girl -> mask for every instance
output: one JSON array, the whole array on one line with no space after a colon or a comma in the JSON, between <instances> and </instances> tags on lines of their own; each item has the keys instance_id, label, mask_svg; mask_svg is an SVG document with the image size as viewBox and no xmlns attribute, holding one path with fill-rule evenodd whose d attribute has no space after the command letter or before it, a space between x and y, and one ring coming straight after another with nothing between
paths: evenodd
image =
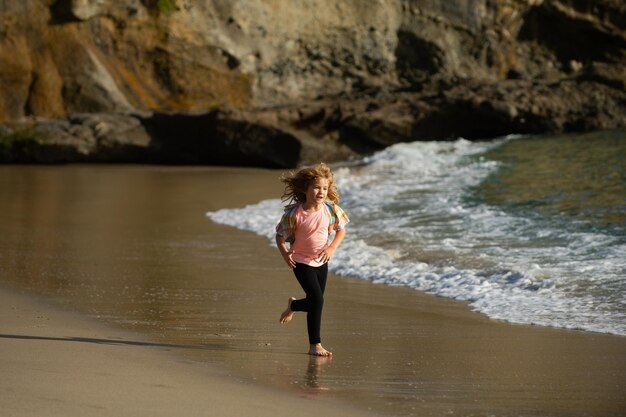
<instances>
[{"instance_id":1,"label":"girl","mask_svg":"<svg viewBox=\"0 0 626 417\"><path fill-rule=\"evenodd\" d=\"M280 221L276 228L276 243L281 254L288 266L292 268L299 283L305 292L306 297L298 300L293 297L289 299L287 308L281 315L280 320L283 324L289 322L296 311L307 311L307 324L310 347L309 354L316 356L332 356L331 352L321 347L320 326L323 304L323 296L327 279L328 263L344 238L349 220L344 211L337 205L339 198L332 172L326 164L322 163L314 167L303 169L294 174L280 178L285 185L285 191L281 199L288 204ZM333 240L329 243L329 237L332 230L336 232ZM290 244L289 250L286 243Z\"/></svg>"}]
</instances>

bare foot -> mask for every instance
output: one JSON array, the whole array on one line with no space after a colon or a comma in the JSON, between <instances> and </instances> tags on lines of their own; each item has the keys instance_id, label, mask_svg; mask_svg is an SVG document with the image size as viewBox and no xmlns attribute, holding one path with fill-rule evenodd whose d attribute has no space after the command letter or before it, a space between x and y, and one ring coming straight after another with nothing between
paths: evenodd
<instances>
[{"instance_id":1,"label":"bare foot","mask_svg":"<svg viewBox=\"0 0 626 417\"><path fill-rule=\"evenodd\" d=\"M313 344L315 345L310 345L309 355L316 356L324 357L328 357L332 356L332 352L328 351L327 350L323 348L321 344Z\"/></svg>"},{"instance_id":2,"label":"bare foot","mask_svg":"<svg viewBox=\"0 0 626 417\"><path fill-rule=\"evenodd\" d=\"M296 299L295 297L291 297L288 301L288 305L286 310L283 311L280 318L280 322L281 324L285 324L289 322L292 318L294 313L291 309L291 303Z\"/></svg>"}]
</instances>

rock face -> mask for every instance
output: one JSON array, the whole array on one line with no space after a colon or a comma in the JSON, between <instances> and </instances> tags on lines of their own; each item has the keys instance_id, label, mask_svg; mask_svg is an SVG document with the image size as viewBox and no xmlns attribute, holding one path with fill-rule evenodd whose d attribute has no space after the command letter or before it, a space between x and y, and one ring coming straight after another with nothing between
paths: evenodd
<instances>
[{"instance_id":1,"label":"rock face","mask_svg":"<svg viewBox=\"0 0 626 417\"><path fill-rule=\"evenodd\" d=\"M621 128L626 126L626 6L622 0L406 0L350 1L306 0L292 1L258 0L26 0L0 2L0 124L0 161L121 161L246 164L269 166L292 166L321 159L329 161L373 150L401 141L494 137L512 133L536 133Z\"/></svg>"}]
</instances>

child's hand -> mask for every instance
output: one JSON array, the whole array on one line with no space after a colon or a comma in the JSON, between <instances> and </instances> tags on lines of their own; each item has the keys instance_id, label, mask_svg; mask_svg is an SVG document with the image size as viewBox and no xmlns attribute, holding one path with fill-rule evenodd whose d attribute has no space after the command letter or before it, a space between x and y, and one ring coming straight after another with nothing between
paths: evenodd
<instances>
[{"instance_id":1,"label":"child's hand","mask_svg":"<svg viewBox=\"0 0 626 417\"><path fill-rule=\"evenodd\" d=\"M293 259L292 256L293 252L292 251L282 252L281 250L281 256L282 254L283 258L287 264L291 269L294 269L296 267L296 263Z\"/></svg>"},{"instance_id":2,"label":"child's hand","mask_svg":"<svg viewBox=\"0 0 626 417\"><path fill-rule=\"evenodd\" d=\"M276 243L280 253L283 258L289 267L293 270L296 266L296 262L292 258L293 251L289 250L283 238L277 234L276 237Z\"/></svg>"},{"instance_id":3,"label":"child's hand","mask_svg":"<svg viewBox=\"0 0 626 417\"><path fill-rule=\"evenodd\" d=\"M323 250L318 254L318 258L321 262L325 263L329 261L332 257L336 249L336 248L332 246L329 246Z\"/></svg>"}]
</instances>

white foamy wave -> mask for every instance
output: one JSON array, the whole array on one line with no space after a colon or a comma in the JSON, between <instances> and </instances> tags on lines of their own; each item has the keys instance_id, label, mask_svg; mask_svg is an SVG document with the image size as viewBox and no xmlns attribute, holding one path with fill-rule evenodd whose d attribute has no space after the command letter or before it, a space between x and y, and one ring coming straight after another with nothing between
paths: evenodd
<instances>
[{"instance_id":1,"label":"white foamy wave","mask_svg":"<svg viewBox=\"0 0 626 417\"><path fill-rule=\"evenodd\" d=\"M266 236L273 241L275 234L275 227L282 216L283 210L280 199L260 201L259 203L247 206L243 208L223 209L213 212L209 212L205 215L215 222L231 226L244 230L250 231L262 236Z\"/></svg>"},{"instance_id":2,"label":"white foamy wave","mask_svg":"<svg viewBox=\"0 0 626 417\"><path fill-rule=\"evenodd\" d=\"M502 142L472 143L461 139L455 142L432 142L395 145L363 160L361 164L335 169L342 198L341 204L352 220L345 240L330 265L331 271L383 284L404 286L444 297L468 301L474 309L495 319L626 335L626 303L620 279L626 270L626 245L602 233L578 230L575 225L552 224L539 217L516 217L467 198L468 192L499 166L479 155ZM282 213L281 201L277 199L265 201L239 209L227 209L207 214L212 220L254 232L273 241L275 226Z\"/></svg>"}]
</instances>

